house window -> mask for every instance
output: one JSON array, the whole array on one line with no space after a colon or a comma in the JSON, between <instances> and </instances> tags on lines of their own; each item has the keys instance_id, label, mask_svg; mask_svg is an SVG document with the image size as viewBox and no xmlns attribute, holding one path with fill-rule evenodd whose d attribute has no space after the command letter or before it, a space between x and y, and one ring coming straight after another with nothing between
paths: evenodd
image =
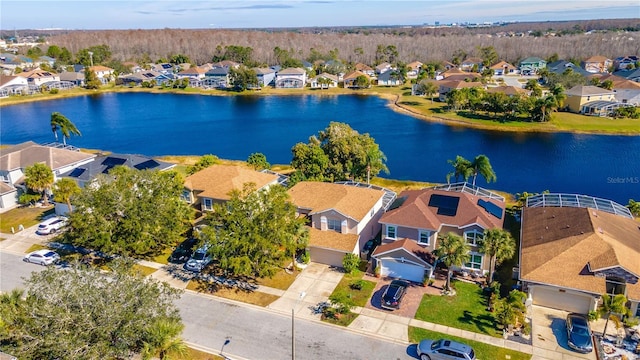
<instances>
[{"instance_id":1,"label":"house window","mask_svg":"<svg viewBox=\"0 0 640 360\"><path fill-rule=\"evenodd\" d=\"M213 210L213 203L212 199L208 198L204 198L203 201L203 209L205 210L209 210L209 211Z\"/></svg>"},{"instance_id":2,"label":"house window","mask_svg":"<svg viewBox=\"0 0 640 360\"><path fill-rule=\"evenodd\" d=\"M387 229L386 237L392 239L396 239L397 228L396 226L388 225L387 224L386 231Z\"/></svg>"},{"instance_id":3,"label":"house window","mask_svg":"<svg viewBox=\"0 0 640 360\"><path fill-rule=\"evenodd\" d=\"M419 230L419 236L418 243L421 244L425 245L429 245L430 241L431 231L425 230Z\"/></svg>"},{"instance_id":4,"label":"house window","mask_svg":"<svg viewBox=\"0 0 640 360\"><path fill-rule=\"evenodd\" d=\"M476 270L478 270L482 269L482 264L483 256L479 254L475 253L471 253L469 257L469 262L465 263L463 267Z\"/></svg>"},{"instance_id":5,"label":"house window","mask_svg":"<svg viewBox=\"0 0 640 360\"><path fill-rule=\"evenodd\" d=\"M192 202L191 201L190 191L185 189L182 193L180 198L188 203Z\"/></svg>"},{"instance_id":6,"label":"house window","mask_svg":"<svg viewBox=\"0 0 640 360\"><path fill-rule=\"evenodd\" d=\"M606 293L612 295L622 294L626 294L626 284L625 280L619 277L611 276L607 276L606 279Z\"/></svg>"},{"instance_id":7,"label":"house window","mask_svg":"<svg viewBox=\"0 0 640 360\"><path fill-rule=\"evenodd\" d=\"M476 230L471 230L473 231L465 232L464 235L465 239L467 243L473 246L478 246L482 240L483 238L483 232L480 232Z\"/></svg>"},{"instance_id":8,"label":"house window","mask_svg":"<svg viewBox=\"0 0 640 360\"><path fill-rule=\"evenodd\" d=\"M329 230L333 230L339 232L341 232L341 221L336 219L328 219L327 222L327 227Z\"/></svg>"}]
</instances>

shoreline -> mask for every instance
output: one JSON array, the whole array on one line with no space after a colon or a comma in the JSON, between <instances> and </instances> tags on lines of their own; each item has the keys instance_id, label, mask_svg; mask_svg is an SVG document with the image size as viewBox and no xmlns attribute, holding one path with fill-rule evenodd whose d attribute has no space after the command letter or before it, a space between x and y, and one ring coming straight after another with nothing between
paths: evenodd
<instances>
[{"instance_id":1,"label":"shoreline","mask_svg":"<svg viewBox=\"0 0 640 360\"><path fill-rule=\"evenodd\" d=\"M428 122L442 124L447 126L480 130L513 133L533 134L548 133L558 133L624 136L640 136L640 121L638 121L639 128L637 132L612 131L569 129L558 129L549 121L547 127L534 128L528 127L509 127L492 124L484 124L458 119L454 119L424 114L400 103L400 99L404 95L396 93L403 88L386 88L395 92L381 92L376 90L366 89L362 91L340 88L335 88L327 90L311 89L268 89L257 91L239 93L226 91L195 89L195 91L176 89L117 88L114 86L109 88L94 90L78 89L72 93L61 92L55 95L48 94L35 97L26 96L15 98L4 98L9 100L0 99L0 109L5 106L19 105L27 103L62 99L81 96L99 95L106 93L140 93L186 95L221 96L298 96L302 95L325 96L355 95L366 96L375 96L387 100L389 108L396 112Z\"/></svg>"}]
</instances>

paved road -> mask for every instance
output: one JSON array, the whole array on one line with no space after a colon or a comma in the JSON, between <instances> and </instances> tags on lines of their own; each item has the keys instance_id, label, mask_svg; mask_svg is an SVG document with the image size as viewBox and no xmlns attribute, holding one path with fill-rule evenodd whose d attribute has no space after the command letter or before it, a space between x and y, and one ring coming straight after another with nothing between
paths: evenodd
<instances>
[{"instance_id":1,"label":"paved road","mask_svg":"<svg viewBox=\"0 0 640 360\"><path fill-rule=\"evenodd\" d=\"M186 341L216 352L220 351L226 339L231 340L224 348L224 354L233 359L291 359L291 317L286 315L250 305L239 304L186 291L176 305L180 310L185 326L183 337ZM415 346L390 342L380 338L361 335L341 328L310 321L297 317L295 321L296 347L296 359L415 359ZM43 267L22 262L20 255L0 251L0 291L8 291L23 284L22 278L28 277L32 271L41 271Z\"/></svg>"}]
</instances>

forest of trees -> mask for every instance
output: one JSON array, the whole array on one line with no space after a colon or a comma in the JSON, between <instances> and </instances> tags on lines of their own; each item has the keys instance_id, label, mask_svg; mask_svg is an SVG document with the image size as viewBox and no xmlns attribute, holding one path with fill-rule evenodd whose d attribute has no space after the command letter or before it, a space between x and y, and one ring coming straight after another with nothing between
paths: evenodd
<instances>
[{"instance_id":1,"label":"forest of trees","mask_svg":"<svg viewBox=\"0 0 640 360\"><path fill-rule=\"evenodd\" d=\"M562 59L582 59L595 55L602 55L610 58L640 53L640 45L637 32L609 31L585 34L586 29L611 28L635 30L640 27L639 19L611 20L563 23L563 29L555 33L563 36L551 36L497 37L496 32L521 31L526 33L525 29L542 34L557 27L557 23L530 23L478 29L413 27L409 28L353 28L320 30L316 28L302 29L258 30L190 29L72 31L46 36L48 44L67 49L75 54L83 49L100 44L106 45L112 53L112 58L121 61L132 61L144 58L155 60L169 57L175 54L186 54L194 64L210 63L219 49L229 46L250 47L252 60L266 64L277 64L279 53L288 52L291 58L307 59L318 53L353 63L360 62L371 64L376 63L376 51L379 46L394 46L397 50L397 60L406 63L416 60L424 62L450 60L454 53L463 53L469 56L479 55L476 49L492 46L497 51L499 58L513 63L530 56L546 58L556 54Z\"/></svg>"}]
</instances>

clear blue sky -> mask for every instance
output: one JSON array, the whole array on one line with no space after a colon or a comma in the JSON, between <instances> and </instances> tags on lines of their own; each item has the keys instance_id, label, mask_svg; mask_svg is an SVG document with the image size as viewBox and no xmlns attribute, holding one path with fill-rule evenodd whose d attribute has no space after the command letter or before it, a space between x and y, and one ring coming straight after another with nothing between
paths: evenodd
<instances>
[{"instance_id":1,"label":"clear blue sky","mask_svg":"<svg viewBox=\"0 0 640 360\"><path fill-rule=\"evenodd\" d=\"M440 23L463 22L524 21L543 21L615 18L640 18L640 0L554 0L449 0L391 1L369 0L279 0L173 1L168 0L146 1L134 0L99 1L93 0L69 1L61 0L21 1L1 0L0 5L0 28L4 30L56 28L73 29L143 29L166 28L247 28L333 26L414 25Z\"/></svg>"}]
</instances>

